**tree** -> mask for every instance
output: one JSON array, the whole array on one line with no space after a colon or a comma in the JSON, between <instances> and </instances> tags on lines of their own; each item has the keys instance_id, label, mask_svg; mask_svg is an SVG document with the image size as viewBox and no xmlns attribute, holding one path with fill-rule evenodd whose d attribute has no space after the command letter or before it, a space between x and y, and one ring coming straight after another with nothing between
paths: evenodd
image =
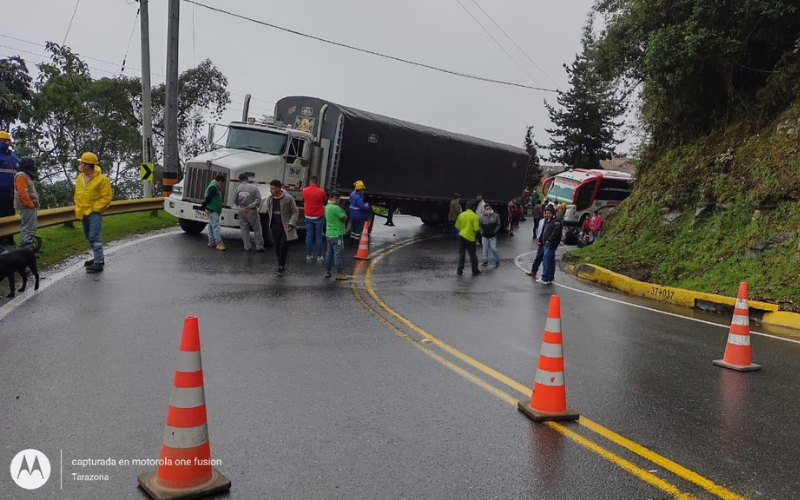
<instances>
[{"instance_id":1,"label":"tree","mask_svg":"<svg viewBox=\"0 0 800 500\"><path fill-rule=\"evenodd\" d=\"M796 99L800 24L800 7L796 0L599 0L594 10L605 17L606 28L596 44L597 70L611 78L621 78L627 87L642 86L642 119L655 146L665 147L690 141L753 111L759 93L774 76L786 76L787 85L774 112Z\"/></svg>"},{"instance_id":2,"label":"tree","mask_svg":"<svg viewBox=\"0 0 800 500\"><path fill-rule=\"evenodd\" d=\"M30 106L30 102L33 96L31 85L32 81L25 63L19 56L0 59L0 130L9 130L14 122L24 117L24 113Z\"/></svg>"},{"instance_id":3,"label":"tree","mask_svg":"<svg viewBox=\"0 0 800 500\"><path fill-rule=\"evenodd\" d=\"M556 109L545 100L545 106L556 128L546 130L551 136L551 145L545 148L551 151L548 160L577 168L599 168L600 160L611 158L615 146L622 141L615 139L615 132L621 125L616 119L623 115L626 109L612 81L602 77L596 70L594 60L594 39L591 22L585 28L582 42L583 50L569 67L565 66L569 79L570 88L566 91L558 91L557 101L561 109Z\"/></svg>"},{"instance_id":4,"label":"tree","mask_svg":"<svg viewBox=\"0 0 800 500\"><path fill-rule=\"evenodd\" d=\"M141 159L141 79L124 77L92 79L86 64L67 47L48 42L47 49L51 56L50 61L39 65L39 75L34 86L29 115L16 129L18 151L36 157L39 166L43 198L52 206L72 204L71 193L63 187L70 185L77 174L75 158L85 151L91 151L99 156L101 168L111 181L115 200L142 196L138 170ZM218 120L226 105L230 102L226 77L207 59L197 67L184 72L179 79L179 114L178 119L179 153L184 160L208 149L203 128L206 120ZM153 89L154 125L154 144L157 158L163 158L164 84ZM156 179L161 171L156 167Z\"/></svg>"},{"instance_id":5,"label":"tree","mask_svg":"<svg viewBox=\"0 0 800 500\"><path fill-rule=\"evenodd\" d=\"M182 163L192 157L209 150L210 146L207 142L207 137L203 129L206 124L220 119L226 107L230 102L230 94L227 90L227 77L207 58L195 68L187 70L180 75L178 83L179 104L178 109L178 127L179 157ZM154 142L159 149L163 150L166 86L162 84L152 90Z\"/></svg>"},{"instance_id":6,"label":"tree","mask_svg":"<svg viewBox=\"0 0 800 500\"><path fill-rule=\"evenodd\" d=\"M524 147L529 155L529 159L526 172L525 189L526 189L532 192L538 189L541 181L542 173L540 165L540 161L538 153L538 149L535 143L533 131L533 126L527 126L524 142Z\"/></svg>"}]
</instances>

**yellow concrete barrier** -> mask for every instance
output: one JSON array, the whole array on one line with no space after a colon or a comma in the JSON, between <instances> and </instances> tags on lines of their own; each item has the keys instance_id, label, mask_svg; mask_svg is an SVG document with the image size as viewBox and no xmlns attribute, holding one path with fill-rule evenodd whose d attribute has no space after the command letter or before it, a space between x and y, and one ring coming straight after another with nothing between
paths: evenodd
<instances>
[{"instance_id":1,"label":"yellow concrete barrier","mask_svg":"<svg viewBox=\"0 0 800 500\"><path fill-rule=\"evenodd\" d=\"M800 330L800 314L783 311L779 311L777 312L768 312L763 315L761 322L768 325L778 326Z\"/></svg>"},{"instance_id":2,"label":"yellow concrete barrier","mask_svg":"<svg viewBox=\"0 0 800 500\"><path fill-rule=\"evenodd\" d=\"M568 265L563 266L565 271L582 279L600 284L627 294L651 299L661 302L695 308L700 301L733 307L736 301L736 297L731 297L642 282L594 265L585 263L572 266ZM779 309L779 305L756 301L748 301L749 308L776 314ZM784 313L779 317L786 321L784 315L793 313ZM796 320L799 329L800 322ZM767 314L765 314L765 324Z\"/></svg>"}]
</instances>

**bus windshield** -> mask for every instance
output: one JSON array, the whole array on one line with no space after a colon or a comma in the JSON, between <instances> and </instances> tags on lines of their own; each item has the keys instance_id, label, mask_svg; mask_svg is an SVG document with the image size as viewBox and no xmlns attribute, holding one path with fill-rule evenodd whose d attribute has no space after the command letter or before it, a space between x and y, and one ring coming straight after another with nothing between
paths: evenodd
<instances>
[{"instance_id":1,"label":"bus windshield","mask_svg":"<svg viewBox=\"0 0 800 500\"><path fill-rule=\"evenodd\" d=\"M579 185L578 181L557 176L551 184L546 194L548 199L560 202L571 203L573 202L574 192L575 188Z\"/></svg>"},{"instance_id":2,"label":"bus windshield","mask_svg":"<svg viewBox=\"0 0 800 500\"><path fill-rule=\"evenodd\" d=\"M280 155L284 152L287 141L287 135L268 131L255 130L246 128L242 128L230 127L226 144L226 148L239 149L274 155Z\"/></svg>"}]
</instances>

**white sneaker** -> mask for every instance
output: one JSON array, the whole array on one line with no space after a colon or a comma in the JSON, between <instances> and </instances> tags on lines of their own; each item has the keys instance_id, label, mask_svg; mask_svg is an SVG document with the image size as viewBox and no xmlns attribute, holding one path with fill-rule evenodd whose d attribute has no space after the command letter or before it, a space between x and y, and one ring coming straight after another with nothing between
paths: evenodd
<instances>
[{"instance_id":1,"label":"white sneaker","mask_svg":"<svg viewBox=\"0 0 800 500\"><path fill-rule=\"evenodd\" d=\"M544 284L547 283L542 280L538 278L537 279L536 277L535 282L540 284Z\"/></svg>"},{"instance_id":2,"label":"white sneaker","mask_svg":"<svg viewBox=\"0 0 800 500\"><path fill-rule=\"evenodd\" d=\"M311 255L307 255L306 258L306 260L312 260L313 258L313 256Z\"/></svg>"},{"instance_id":3,"label":"white sneaker","mask_svg":"<svg viewBox=\"0 0 800 500\"><path fill-rule=\"evenodd\" d=\"M324 257L322 256L318 256L316 260L319 262L320 262L324 261Z\"/></svg>"}]
</instances>

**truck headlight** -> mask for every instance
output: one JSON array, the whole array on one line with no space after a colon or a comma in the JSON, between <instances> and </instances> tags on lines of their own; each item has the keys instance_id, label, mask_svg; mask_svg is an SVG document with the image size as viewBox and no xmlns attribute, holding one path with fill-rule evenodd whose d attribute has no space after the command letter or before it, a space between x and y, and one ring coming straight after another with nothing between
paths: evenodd
<instances>
[{"instance_id":1,"label":"truck headlight","mask_svg":"<svg viewBox=\"0 0 800 500\"><path fill-rule=\"evenodd\" d=\"M172 193L176 195L181 196L183 191L183 187L181 186L173 185L172 192Z\"/></svg>"}]
</instances>

